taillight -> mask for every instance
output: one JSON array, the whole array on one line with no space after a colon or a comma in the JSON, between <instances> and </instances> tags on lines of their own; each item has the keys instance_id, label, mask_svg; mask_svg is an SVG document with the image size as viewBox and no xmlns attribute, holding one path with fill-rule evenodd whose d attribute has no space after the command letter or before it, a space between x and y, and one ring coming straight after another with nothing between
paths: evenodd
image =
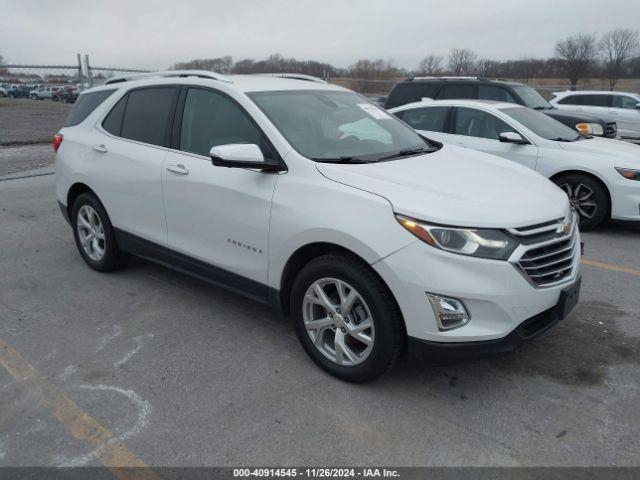
<instances>
[{"instance_id":1,"label":"taillight","mask_svg":"<svg viewBox=\"0 0 640 480\"><path fill-rule=\"evenodd\" d=\"M57 152L64 138L62 134L55 134L53 138L53 147L55 152Z\"/></svg>"}]
</instances>

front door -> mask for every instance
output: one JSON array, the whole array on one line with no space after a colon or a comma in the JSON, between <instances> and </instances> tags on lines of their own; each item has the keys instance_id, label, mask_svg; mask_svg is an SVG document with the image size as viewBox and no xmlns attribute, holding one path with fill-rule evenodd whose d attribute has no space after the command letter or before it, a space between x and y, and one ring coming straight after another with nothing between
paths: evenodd
<instances>
[{"instance_id":1,"label":"front door","mask_svg":"<svg viewBox=\"0 0 640 480\"><path fill-rule=\"evenodd\" d=\"M193 87L183 90L176 118L180 123L174 130L174 135L179 137L165 158L163 172L163 190L168 233L168 245L176 267L189 269L208 279L265 301L267 293L268 245L271 202L278 175L249 169L217 167L213 165L209 157L211 147L224 144L241 143L258 144L266 158L274 158L275 152L262 133L238 104L223 93L210 89Z\"/></svg>"}]
</instances>

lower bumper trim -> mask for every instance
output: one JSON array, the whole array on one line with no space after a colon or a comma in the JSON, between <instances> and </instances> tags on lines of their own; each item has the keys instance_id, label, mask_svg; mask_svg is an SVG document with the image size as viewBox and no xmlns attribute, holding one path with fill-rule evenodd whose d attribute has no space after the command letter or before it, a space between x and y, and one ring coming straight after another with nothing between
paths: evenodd
<instances>
[{"instance_id":1,"label":"lower bumper trim","mask_svg":"<svg viewBox=\"0 0 640 480\"><path fill-rule=\"evenodd\" d=\"M577 302L581 282L580 277L571 289L574 296L569 306L563 293L557 305L524 321L508 335L498 339L470 342L436 342L424 340L413 337L408 337L408 353L411 358L428 363L447 363L459 360L466 360L508 354L523 344L541 335L550 329L566 316Z\"/></svg>"}]
</instances>

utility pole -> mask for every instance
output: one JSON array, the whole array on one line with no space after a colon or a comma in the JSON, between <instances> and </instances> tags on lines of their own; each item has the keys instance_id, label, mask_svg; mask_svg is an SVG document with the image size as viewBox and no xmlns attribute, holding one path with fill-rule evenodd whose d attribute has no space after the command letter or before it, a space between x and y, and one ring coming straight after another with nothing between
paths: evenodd
<instances>
[{"instance_id":1,"label":"utility pole","mask_svg":"<svg viewBox=\"0 0 640 480\"><path fill-rule=\"evenodd\" d=\"M83 71L81 54L79 53L77 54L78 68L78 78L79 88L82 90L84 88L83 79Z\"/></svg>"},{"instance_id":2,"label":"utility pole","mask_svg":"<svg viewBox=\"0 0 640 480\"><path fill-rule=\"evenodd\" d=\"M89 58L88 54L85 54L85 64L87 72L88 82L89 80L89 86L92 87L94 86L94 81L89 61Z\"/></svg>"}]
</instances>

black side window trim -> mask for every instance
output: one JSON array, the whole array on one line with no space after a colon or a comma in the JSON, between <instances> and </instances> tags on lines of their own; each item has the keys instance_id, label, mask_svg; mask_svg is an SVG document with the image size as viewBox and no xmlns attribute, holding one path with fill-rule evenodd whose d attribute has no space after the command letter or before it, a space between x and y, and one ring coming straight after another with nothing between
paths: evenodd
<instances>
[{"instance_id":1,"label":"black side window trim","mask_svg":"<svg viewBox=\"0 0 640 480\"><path fill-rule=\"evenodd\" d=\"M154 147L169 148L171 143L171 129L175 113L179 95L181 90L181 85L177 84L164 84L160 85L145 86L129 89L121 98L117 100L109 110L100 123L102 130L108 134L123 140L142 144ZM158 145L127 138L122 136L122 127L126 113L129 96L132 92L142 90L149 90L159 88L167 88L170 87L174 89L174 94L168 116L163 137L163 145ZM126 97L125 105L118 135L113 134L104 128L103 124L111 112L121 100Z\"/></svg>"},{"instance_id":2,"label":"black side window trim","mask_svg":"<svg viewBox=\"0 0 640 480\"><path fill-rule=\"evenodd\" d=\"M181 153L193 155L191 152L187 152L180 149L181 133L182 122L183 118L186 99L189 89L196 89L209 91L222 96L229 100L240 109L241 112L245 115L260 134L267 145L273 154L275 162L280 165L283 169L286 169L286 165L277 150L273 145L268 137L243 106L238 103L234 98L224 92L214 88L207 87L196 85L186 85L181 87L178 100L175 107L172 126L170 132L170 138L168 142L168 147Z\"/></svg>"}]
</instances>

